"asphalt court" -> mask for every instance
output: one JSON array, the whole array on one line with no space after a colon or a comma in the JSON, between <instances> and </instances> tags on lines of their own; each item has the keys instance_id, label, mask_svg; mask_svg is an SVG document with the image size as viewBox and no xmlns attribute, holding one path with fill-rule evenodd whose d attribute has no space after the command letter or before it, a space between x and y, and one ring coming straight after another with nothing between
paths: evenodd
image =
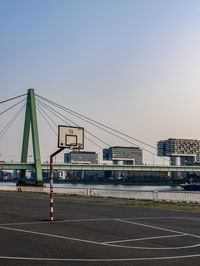
<instances>
[{"instance_id":1,"label":"asphalt court","mask_svg":"<svg viewBox=\"0 0 200 266\"><path fill-rule=\"evenodd\" d=\"M36 194L27 194L8 192L0 192L0 202L1 206L0 221L0 265L200 265L200 213L163 210L118 206L103 204L87 203L83 202L66 200L60 197L56 197L54 207L55 221L49 221L49 200L48 196Z\"/></svg>"}]
</instances>

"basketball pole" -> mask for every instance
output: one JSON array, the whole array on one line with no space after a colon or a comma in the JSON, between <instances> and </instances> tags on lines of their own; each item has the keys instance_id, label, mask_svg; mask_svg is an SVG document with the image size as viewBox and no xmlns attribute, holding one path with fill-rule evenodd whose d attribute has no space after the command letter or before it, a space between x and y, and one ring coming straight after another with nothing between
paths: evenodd
<instances>
[{"instance_id":1,"label":"basketball pole","mask_svg":"<svg viewBox=\"0 0 200 266\"><path fill-rule=\"evenodd\" d=\"M52 154L50 156L50 221L53 221L54 219L54 209L53 200L54 196L53 191L53 157L57 155L59 153L65 149L65 147L63 147L61 148Z\"/></svg>"}]
</instances>

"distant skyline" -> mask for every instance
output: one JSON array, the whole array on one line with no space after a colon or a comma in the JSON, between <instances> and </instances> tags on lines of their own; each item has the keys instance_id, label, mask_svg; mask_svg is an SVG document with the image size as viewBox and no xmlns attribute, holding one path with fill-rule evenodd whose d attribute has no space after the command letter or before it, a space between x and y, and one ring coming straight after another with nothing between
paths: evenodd
<instances>
[{"instance_id":1,"label":"distant skyline","mask_svg":"<svg viewBox=\"0 0 200 266\"><path fill-rule=\"evenodd\" d=\"M181 0L103 0L99 1L87 0L55 0L1 0L0 5L0 33L1 37L0 48L0 88L1 94L0 101L25 93L28 88L34 88L36 93L134 137L155 146L158 140L172 137L200 139L199 107L200 91L199 87L200 81L200 2L196 0L187 1ZM23 131L23 115L0 140L0 160L4 158L8 160L20 160L21 146ZM57 145L56 139L38 112L42 161L47 160L50 153L56 149ZM90 131L111 145L128 145L89 127ZM0 128L3 128L11 116L7 114L0 116ZM86 150L101 152L96 147L86 141ZM145 162L152 162L152 156L144 153ZM0 112L4 110L10 104L0 105ZM63 160L63 154L59 158Z\"/></svg>"}]
</instances>

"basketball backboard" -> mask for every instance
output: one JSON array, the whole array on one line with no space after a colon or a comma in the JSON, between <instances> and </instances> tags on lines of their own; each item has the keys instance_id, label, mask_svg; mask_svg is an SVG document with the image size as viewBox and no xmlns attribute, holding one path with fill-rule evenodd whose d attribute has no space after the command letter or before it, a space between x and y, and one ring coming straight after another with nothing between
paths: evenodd
<instances>
[{"instance_id":1,"label":"basketball backboard","mask_svg":"<svg viewBox=\"0 0 200 266\"><path fill-rule=\"evenodd\" d=\"M84 149L84 128L80 127L75 127L59 125L58 128L58 147L61 148L80 149Z\"/></svg>"}]
</instances>

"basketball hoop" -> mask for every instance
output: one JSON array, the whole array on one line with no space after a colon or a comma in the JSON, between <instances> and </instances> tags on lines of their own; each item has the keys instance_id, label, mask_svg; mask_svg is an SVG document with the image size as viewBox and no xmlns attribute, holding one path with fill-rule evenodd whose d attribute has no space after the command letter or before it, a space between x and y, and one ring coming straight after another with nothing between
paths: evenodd
<instances>
[{"instance_id":1,"label":"basketball hoop","mask_svg":"<svg viewBox=\"0 0 200 266\"><path fill-rule=\"evenodd\" d=\"M70 150L79 149L84 149L84 128L78 127L65 126L59 125L58 128L58 147L61 148L69 148Z\"/></svg>"},{"instance_id":2,"label":"basketball hoop","mask_svg":"<svg viewBox=\"0 0 200 266\"><path fill-rule=\"evenodd\" d=\"M84 128L79 127L63 126L59 125L58 128L58 148L61 148L58 150L50 155L50 220L52 221L54 220L54 216L53 193L53 157L57 155L59 153L66 148L68 148L71 150L80 149L84 149Z\"/></svg>"}]
</instances>

